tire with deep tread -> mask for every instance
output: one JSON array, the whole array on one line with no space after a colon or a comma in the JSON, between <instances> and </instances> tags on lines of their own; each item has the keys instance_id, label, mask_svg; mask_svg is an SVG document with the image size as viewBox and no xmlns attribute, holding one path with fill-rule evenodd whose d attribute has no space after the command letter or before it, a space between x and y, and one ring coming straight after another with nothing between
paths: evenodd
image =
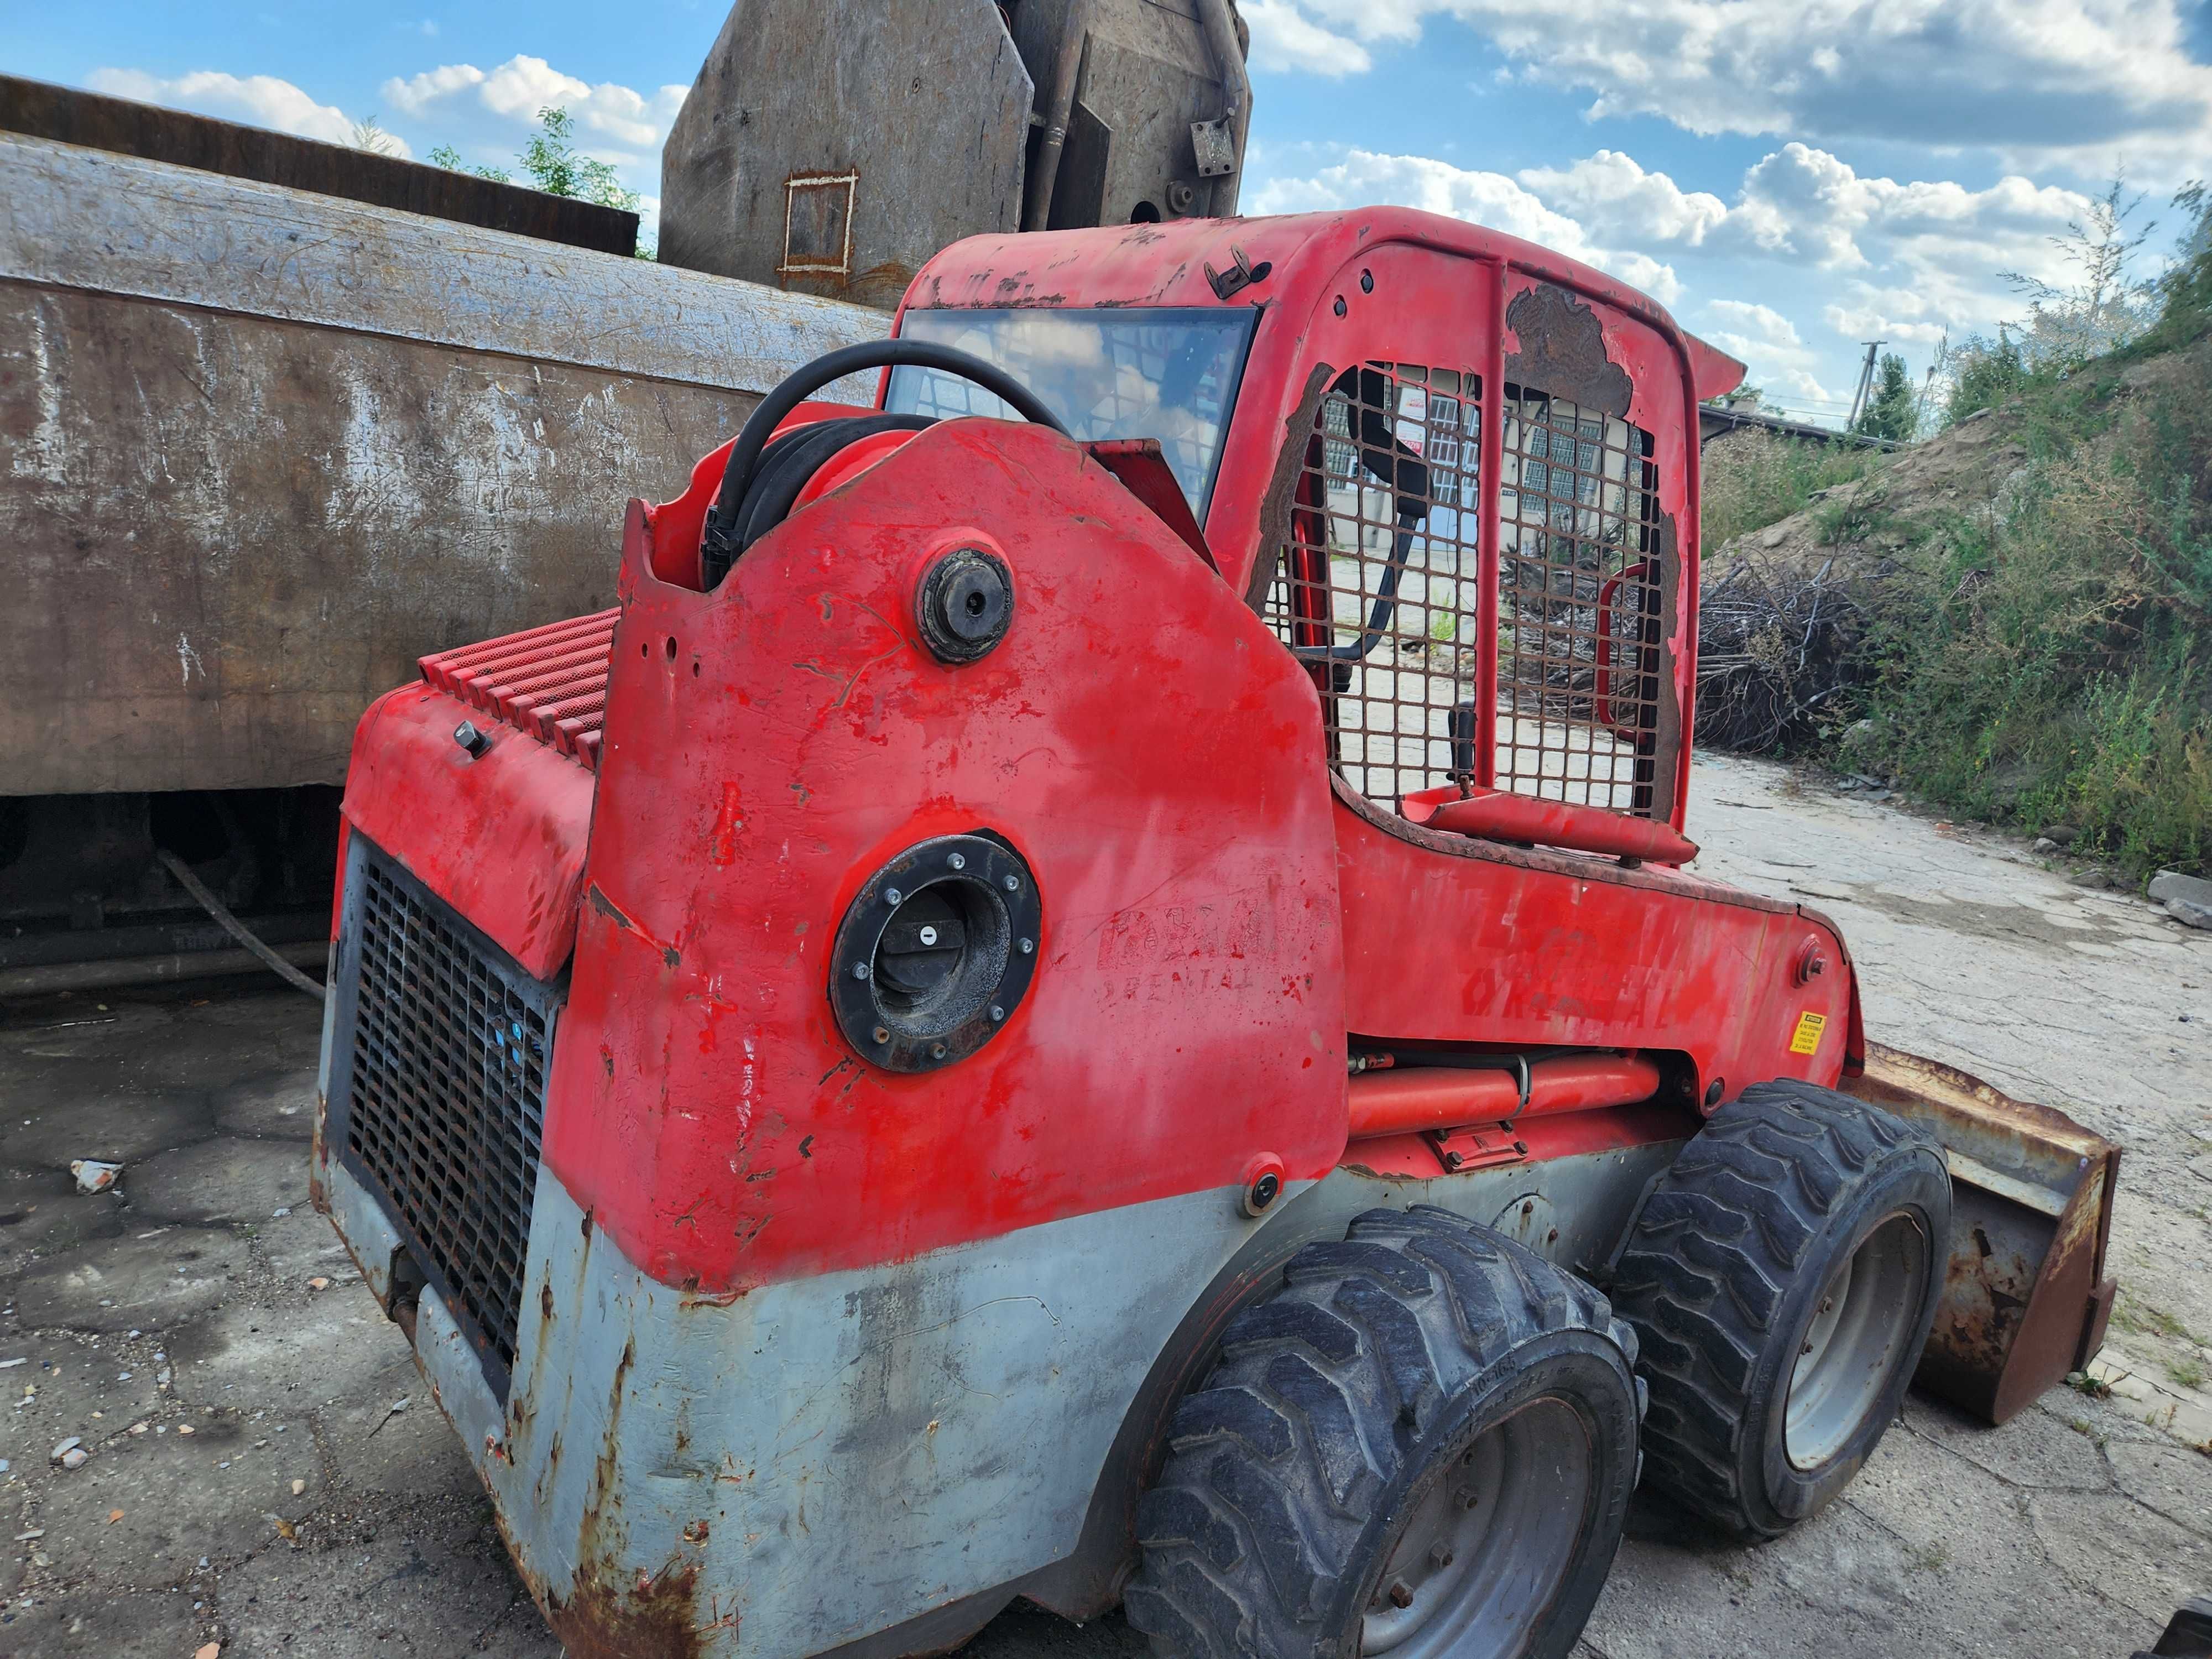
<instances>
[{"instance_id":1,"label":"tire with deep tread","mask_svg":"<svg viewBox=\"0 0 2212 1659\"><path fill-rule=\"evenodd\" d=\"M1346 1659L1358 1652L1363 1615L1413 1505L1478 1437L1534 1401L1565 1401L1589 1437L1592 1478L1567 1566L1520 1652L1559 1656L1570 1651L1610 1571L1638 1471L1637 1431L1644 1395L1633 1373L1637 1339L1598 1290L1504 1237L1439 1208L1370 1211L1352 1221L1345 1241L1308 1244L1287 1265L1280 1288L1229 1322L1218 1367L1177 1408L1162 1471L1137 1510L1142 1565L1124 1595L1127 1616L1159 1655L1182 1659Z\"/></svg>"},{"instance_id":2,"label":"tire with deep tread","mask_svg":"<svg viewBox=\"0 0 2212 1659\"><path fill-rule=\"evenodd\" d=\"M1777 1537L1830 1502L1852 1478L1896 1414L1936 1311L1949 1227L1950 1186L1942 1150L1923 1130L1860 1100L1806 1082L1786 1080L1754 1085L1713 1115L1652 1191L1634 1222L1609 1287L1619 1311L1636 1326L1650 1401L1644 1437L1651 1482L1718 1524L1754 1540ZM1840 1449L1811 1469L1792 1465L1784 1437L1796 1361L1831 1274L1875 1226L1903 1211L1923 1232L1926 1269L1916 1305L1899 1304L1899 1342L1885 1379Z\"/></svg>"}]
</instances>

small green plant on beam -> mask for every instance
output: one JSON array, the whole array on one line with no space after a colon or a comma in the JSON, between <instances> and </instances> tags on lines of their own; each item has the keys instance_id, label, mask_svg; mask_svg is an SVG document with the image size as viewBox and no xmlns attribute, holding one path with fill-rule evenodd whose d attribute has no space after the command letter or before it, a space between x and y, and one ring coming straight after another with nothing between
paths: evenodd
<instances>
[{"instance_id":1,"label":"small green plant on beam","mask_svg":"<svg viewBox=\"0 0 2212 1659\"><path fill-rule=\"evenodd\" d=\"M564 107L544 106L538 112L541 130L525 144L520 163L538 188L552 194L578 198L623 211L637 212L641 200L638 192L623 187L612 165L578 152L573 143L574 119Z\"/></svg>"},{"instance_id":2,"label":"small green plant on beam","mask_svg":"<svg viewBox=\"0 0 2212 1659\"><path fill-rule=\"evenodd\" d=\"M530 137L518 160L532 188L633 214L641 211L641 193L623 187L613 165L580 152L575 149L574 118L563 106L548 106L538 110L539 130ZM428 153L429 161L453 171L466 171L499 184L517 182L504 168L489 166L466 167L458 151L451 145L440 145ZM640 248L638 258L654 258L652 249Z\"/></svg>"},{"instance_id":3,"label":"small green plant on beam","mask_svg":"<svg viewBox=\"0 0 2212 1659\"><path fill-rule=\"evenodd\" d=\"M398 156L400 153L399 140L381 128L376 118L371 116L353 125L349 143L356 149L383 155Z\"/></svg>"},{"instance_id":4,"label":"small green plant on beam","mask_svg":"<svg viewBox=\"0 0 2212 1659\"><path fill-rule=\"evenodd\" d=\"M467 166L456 149L448 143L433 148L428 154L427 159L430 163L452 171L466 172L496 183L513 183L512 177L505 169L490 166Z\"/></svg>"},{"instance_id":5,"label":"small green plant on beam","mask_svg":"<svg viewBox=\"0 0 2212 1659\"><path fill-rule=\"evenodd\" d=\"M2206 1379L2206 1370L2201 1363L2193 1359L2185 1359L2168 1364L2166 1369L2171 1380L2181 1387L2194 1389L2203 1386Z\"/></svg>"}]
</instances>

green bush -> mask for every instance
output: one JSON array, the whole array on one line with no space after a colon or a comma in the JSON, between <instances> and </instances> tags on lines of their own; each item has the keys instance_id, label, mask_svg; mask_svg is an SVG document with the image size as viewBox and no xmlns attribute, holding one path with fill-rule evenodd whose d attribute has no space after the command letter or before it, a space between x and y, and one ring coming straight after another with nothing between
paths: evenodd
<instances>
[{"instance_id":1,"label":"green bush","mask_svg":"<svg viewBox=\"0 0 2212 1659\"><path fill-rule=\"evenodd\" d=\"M2173 358L2099 421L2077 420L2078 442L2043 461L1994 508L1928 530L1893 557L1881 583L1865 647L1873 656L1861 705L1887 738L1883 761L1916 790L1955 811L2029 829L2063 820L2081 831L2081 848L2106 854L2135 873L2160 865L2200 868L2212 854L2212 351ZM2083 376L2070 388L2047 388L2048 400L2077 396Z\"/></svg>"},{"instance_id":2,"label":"green bush","mask_svg":"<svg viewBox=\"0 0 2212 1659\"><path fill-rule=\"evenodd\" d=\"M1701 544L1711 553L1735 536L1763 528L1804 509L1815 491L1862 477L1880 461L1881 451L1801 441L1747 427L1718 441L1705 452L1701 483Z\"/></svg>"}]
</instances>

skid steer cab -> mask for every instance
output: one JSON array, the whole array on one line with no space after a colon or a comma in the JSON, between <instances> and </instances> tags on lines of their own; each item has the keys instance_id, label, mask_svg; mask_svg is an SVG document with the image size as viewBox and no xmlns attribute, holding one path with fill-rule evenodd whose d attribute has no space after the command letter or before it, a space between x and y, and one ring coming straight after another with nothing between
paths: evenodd
<instances>
[{"instance_id":1,"label":"skid steer cab","mask_svg":"<svg viewBox=\"0 0 2212 1659\"><path fill-rule=\"evenodd\" d=\"M1638 1475L1747 1539L1774 1537L1831 1501L1869 1455L1911 1379L2000 1419L2095 1352L2112 1292L2102 1267L2116 1150L2059 1115L1867 1041L1847 945L1822 915L1693 876L1684 823L1697 639L1698 404L1740 374L1644 296L1540 248L1441 217L1382 210L969 240L920 272L889 340L825 358L771 396L672 502L629 505L616 609L434 655L361 722L348 787L316 1189L468 1448L530 1589L575 1658L918 1654L953 1649L1018 1595L1077 1620L1120 1604L1164 1656L1562 1655L1607 1575ZM809 399L859 371L874 374L872 411Z\"/></svg>"}]
</instances>

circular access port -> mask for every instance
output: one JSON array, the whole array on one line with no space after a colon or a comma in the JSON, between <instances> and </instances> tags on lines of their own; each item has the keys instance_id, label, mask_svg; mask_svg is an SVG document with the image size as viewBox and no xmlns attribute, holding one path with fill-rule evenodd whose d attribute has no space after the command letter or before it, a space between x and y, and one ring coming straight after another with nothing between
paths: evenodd
<instances>
[{"instance_id":1,"label":"circular access port","mask_svg":"<svg viewBox=\"0 0 2212 1659\"><path fill-rule=\"evenodd\" d=\"M923 576L915 601L916 619L926 646L940 662L963 665L979 659L1000 644L1010 626L1013 611L1012 583L1007 566L995 555L977 548L963 546L933 561Z\"/></svg>"},{"instance_id":2,"label":"circular access port","mask_svg":"<svg viewBox=\"0 0 2212 1659\"><path fill-rule=\"evenodd\" d=\"M848 909L833 946L830 994L842 1030L858 1053L889 1071L919 1072L956 1062L979 1050L1008 1022L1029 988L1036 961L1042 905L1034 878L1020 855L994 836L976 834L933 837L903 852L872 875Z\"/></svg>"}]
</instances>

